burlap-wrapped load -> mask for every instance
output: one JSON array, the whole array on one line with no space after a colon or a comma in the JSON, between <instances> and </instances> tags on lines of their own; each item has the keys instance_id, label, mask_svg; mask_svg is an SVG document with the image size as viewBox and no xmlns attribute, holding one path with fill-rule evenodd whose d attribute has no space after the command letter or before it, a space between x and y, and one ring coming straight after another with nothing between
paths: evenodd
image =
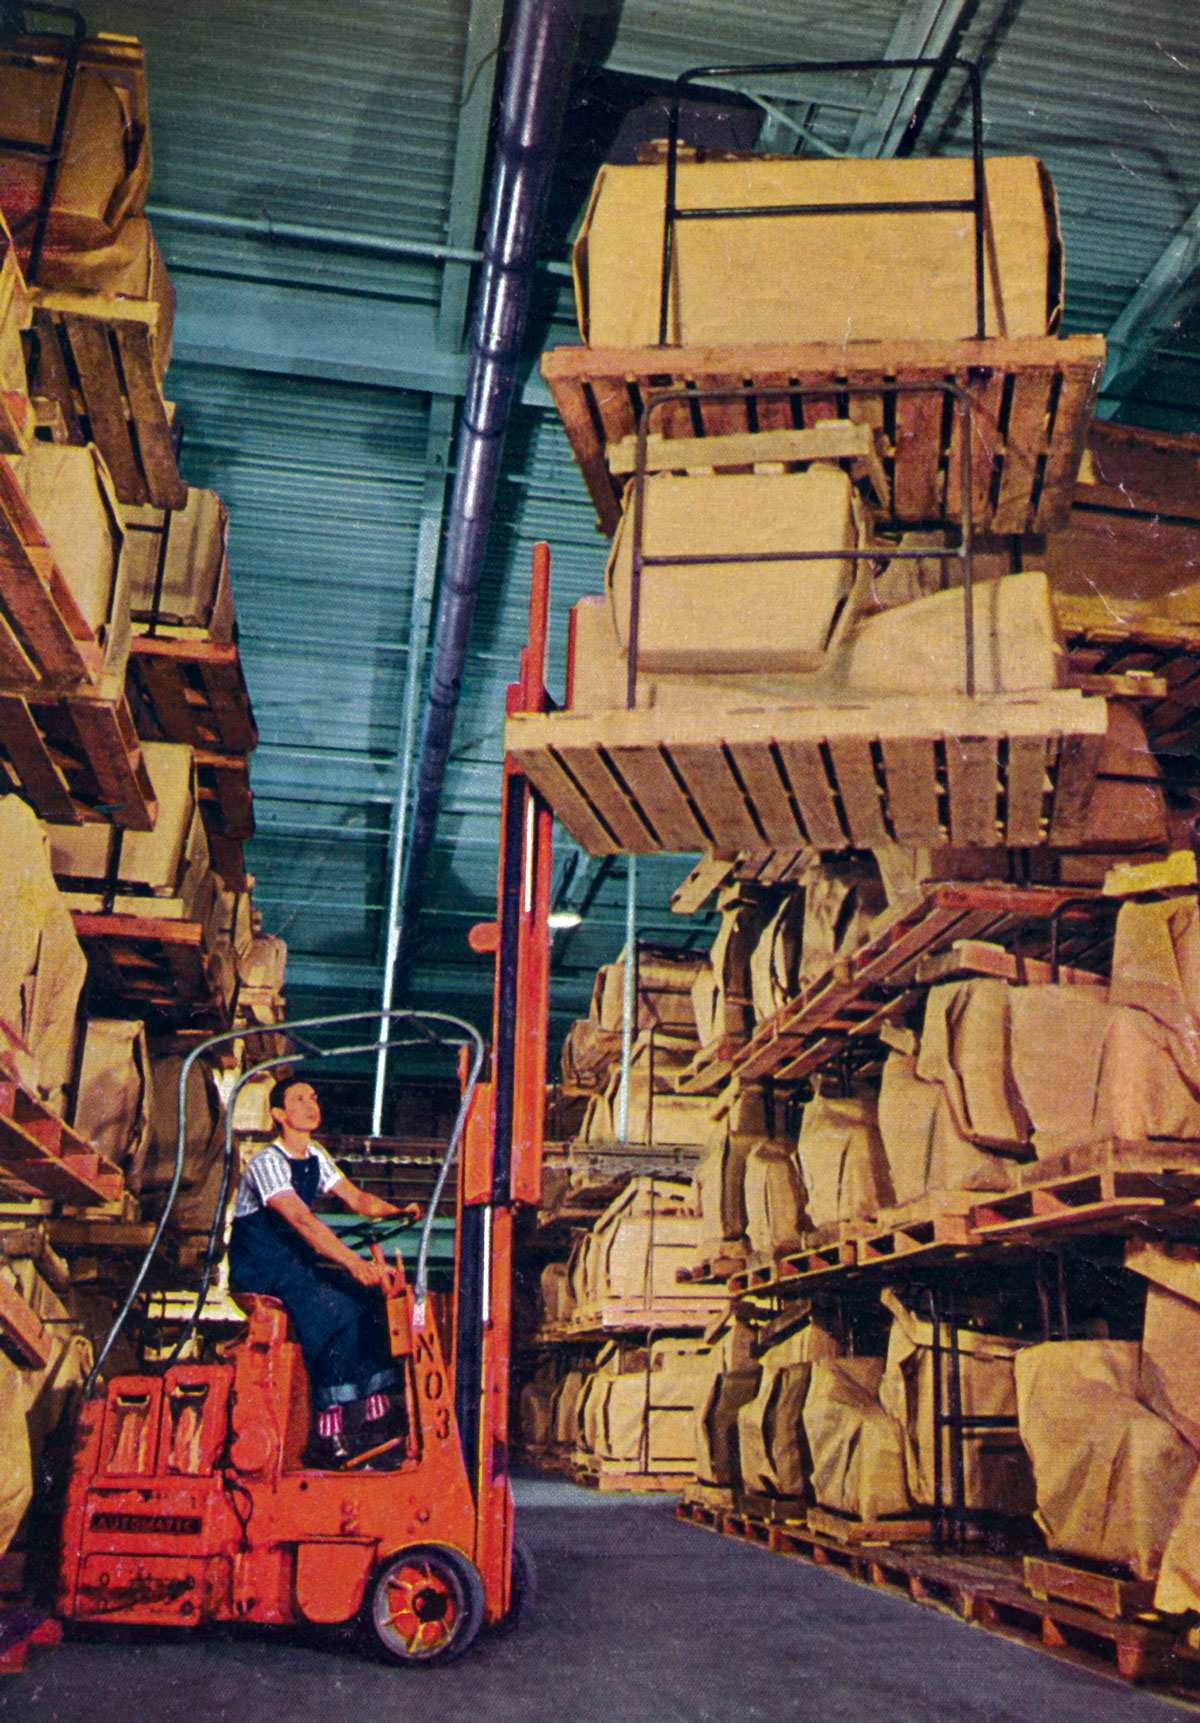
<instances>
[{"instance_id":1,"label":"burlap-wrapped load","mask_svg":"<svg viewBox=\"0 0 1200 1723\"><path fill-rule=\"evenodd\" d=\"M747 1225L746 1172L749 1157L769 1134L761 1088L754 1084L744 1086L733 1083L711 1105L714 1118L711 1138L694 1171L702 1220L701 1254L707 1256L745 1253Z\"/></svg>"},{"instance_id":2,"label":"burlap-wrapped load","mask_svg":"<svg viewBox=\"0 0 1200 1723\"><path fill-rule=\"evenodd\" d=\"M744 1184L747 1235L751 1250L773 1256L796 1247L810 1223L806 1208L806 1187L796 1152L783 1142L766 1139L755 1143L745 1161Z\"/></svg>"},{"instance_id":3,"label":"burlap-wrapped load","mask_svg":"<svg viewBox=\"0 0 1200 1723\"><path fill-rule=\"evenodd\" d=\"M818 1092L804 1110L797 1150L805 1190L808 1217L814 1227L871 1216L895 1201L883 1143L879 1133L875 1096L863 1093L839 1099Z\"/></svg>"},{"instance_id":4,"label":"burlap-wrapped load","mask_svg":"<svg viewBox=\"0 0 1200 1723\"><path fill-rule=\"evenodd\" d=\"M656 1073L652 1084L647 1063L639 1062L639 1069L631 1069L626 1117L627 1140L633 1144L702 1147L708 1143L712 1134L711 1099L703 1096L678 1095L670 1091L665 1077ZM596 1097L596 1105L588 1113L585 1140L591 1142L611 1142L619 1140L621 1071L619 1065L612 1071L606 1091Z\"/></svg>"},{"instance_id":5,"label":"burlap-wrapped load","mask_svg":"<svg viewBox=\"0 0 1200 1723\"><path fill-rule=\"evenodd\" d=\"M542 1323L548 1325L560 1324L568 1319L574 1308L574 1303L570 1282L570 1265L566 1262L557 1261L546 1264L542 1271L539 1282L539 1316Z\"/></svg>"},{"instance_id":6,"label":"burlap-wrapped load","mask_svg":"<svg viewBox=\"0 0 1200 1723\"><path fill-rule=\"evenodd\" d=\"M1125 1265L1148 1280L1138 1387L1139 1398L1160 1417L1166 1418L1195 1449L1200 1453L1200 1250L1182 1243L1150 1240L1126 1244Z\"/></svg>"},{"instance_id":7,"label":"burlap-wrapped load","mask_svg":"<svg viewBox=\"0 0 1200 1723\"><path fill-rule=\"evenodd\" d=\"M533 1376L522 1385L519 1402L519 1423L523 1447L527 1453L540 1454L545 1452L553 1442L553 1426L554 1396L559 1380L556 1360L549 1356L543 1358Z\"/></svg>"},{"instance_id":8,"label":"burlap-wrapped load","mask_svg":"<svg viewBox=\"0 0 1200 1723\"><path fill-rule=\"evenodd\" d=\"M860 1357L815 1361L803 1410L803 1422L812 1460L812 1487L815 1500L825 1508L869 1522L912 1514L912 1503L906 1485L903 1429L881 1406L879 1392L885 1366L884 1358Z\"/></svg>"},{"instance_id":9,"label":"burlap-wrapped load","mask_svg":"<svg viewBox=\"0 0 1200 1723\"><path fill-rule=\"evenodd\" d=\"M1015 1369L1020 1434L1032 1460L1037 1490L1037 1519L1050 1547L1097 1560L1124 1563L1140 1578L1153 1580L1197 1466L1197 1454L1167 1421L1138 1402L1140 1348L1136 1342L1089 1340L1045 1343L1018 1353Z\"/></svg>"},{"instance_id":10,"label":"burlap-wrapped load","mask_svg":"<svg viewBox=\"0 0 1200 1723\"><path fill-rule=\"evenodd\" d=\"M122 1167L130 1160L143 1162L148 1144L153 1106L151 1066L143 1022L90 1018L86 1028L73 1126L102 1156Z\"/></svg>"},{"instance_id":11,"label":"burlap-wrapped load","mask_svg":"<svg viewBox=\"0 0 1200 1723\"><path fill-rule=\"evenodd\" d=\"M67 1309L29 1259L5 1259L0 1266L0 1274L42 1322L50 1357L42 1368L18 1363L0 1349L0 1554L7 1550L17 1537L33 1497L36 1471L44 1442L66 1411L73 1392L81 1384L92 1363L91 1347L72 1326Z\"/></svg>"},{"instance_id":12,"label":"burlap-wrapped load","mask_svg":"<svg viewBox=\"0 0 1200 1723\"><path fill-rule=\"evenodd\" d=\"M756 1020L762 1022L773 1015L797 993L805 914L805 892L797 887L787 891L770 917L764 924L751 953L749 966L752 1000Z\"/></svg>"},{"instance_id":13,"label":"burlap-wrapped load","mask_svg":"<svg viewBox=\"0 0 1200 1723\"><path fill-rule=\"evenodd\" d=\"M574 1451L580 1443L579 1404L584 1384L584 1373L578 1369L572 1369L565 1374L554 1393L552 1403L552 1437L554 1446L559 1450Z\"/></svg>"},{"instance_id":14,"label":"burlap-wrapped load","mask_svg":"<svg viewBox=\"0 0 1200 1723\"><path fill-rule=\"evenodd\" d=\"M227 553L228 516L221 500L213 491L191 486L184 507L167 513L150 505L123 505L122 512L128 531L125 556L130 584L130 608L136 625L151 621L158 580L162 534L165 529L167 540L157 614L159 624L203 630L208 640L226 644L234 638L234 612Z\"/></svg>"},{"instance_id":15,"label":"burlap-wrapped load","mask_svg":"<svg viewBox=\"0 0 1200 1723\"><path fill-rule=\"evenodd\" d=\"M695 1409L710 1380L710 1348L702 1338L652 1339L647 1350L629 1354L623 1366L597 1376L595 1392L584 1415L584 1436L588 1450L604 1460L618 1461L644 1471L692 1473L696 1459Z\"/></svg>"},{"instance_id":16,"label":"burlap-wrapped load","mask_svg":"<svg viewBox=\"0 0 1200 1723\"><path fill-rule=\"evenodd\" d=\"M143 214L151 167L142 49L129 38L85 42L78 61L45 240L53 251L82 251L111 243L129 219ZM5 134L12 140L48 148L53 138L65 67L63 51L49 49L45 38L30 38L30 53L10 57L0 67L0 104L5 114ZM15 150L0 153L0 204L25 254L31 242L43 185L44 165L35 155Z\"/></svg>"},{"instance_id":17,"label":"burlap-wrapped load","mask_svg":"<svg viewBox=\"0 0 1200 1723\"><path fill-rule=\"evenodd\" d=\"M123 551L124 529L112 478L99 450L93 446L75 447L35 441L26 455L9 459L12 469L44 535L72 598L102 651L104 672L123 683L131 633L129 576Z\"/></svg>"},{"instance_id":18,"label":"burlap-wrapped load","mask_svg":"<svg viewBox=\"0 0 1200 1723\"><path fill-rule=\"evenodd\" d=\"M667 1301L674 1305L712 1296L709 1288L677 1283L675 1270L694 1261L702 1227L692 1182L640 1174L619 1194L594 1224L587 1274L588 1303L631 1302L652 1306Z\"/></svg>"},{"instance_id":19,"label":"burlap-wrapped load","mask_svg":"<svg viewBox=\"0 0 1200 1723\"><path fill-rule=\"evenodd\" d=\"M697 1034L692 999L692 988L705 960L657 946L638 946L637 953L634 1029L640 1032L652 1029L694 1041ZM624 1019L625 952L613 963L599 969L594 986L588 1020L604 1031L620 1031Z\"/></svg>"},{"instance_id":20,"label":"burlap-wrapped load","mask_svg":"<svg viewBox=\"0 0 1200 1723\"><path fill-rule=\"evenodd\" d=\"M1146 1137L1189 1138L1200 1136L1200 910L1194 900L1169 900L1158 902L1125 902L1117 916L1110 993L1114 1017L1105 1043L1096 1108L1096 1134L1130 1141Z\"/></svg>"},{"instance_id":21,"label":"burlap-wrapped load","mask_svg":"<svg viewBox=\"0 0 1200 1723\"><path fill-rule=\"evenodd\" d=\"M593 1360L584 1368L583 1379L574 1415L578 1430L577 1452L593 1452L600 1435L603 1399L608 1384L621 1368L621 1352L617 1344L611 1342L601 1348Z\"/></svg>"},{"instance_id":22,"label":"burlap-wrapped load","mask_svg":"<svg viewBox=\"0 0 1200 1723\"><path fill-rule=\"evenodd\" d=\"M607 1085L614 1064L621 1058L621 1034L619 1029L603 1029L588 1017L573 1022L564 1041L561 1062L561 1082L569 1089L594 1089Z\"/></svg>"},{"instance_id":23,"label":"burlap-wrapped load","mask_svg":"<svg viewBox=\"0 0 1200 1723\"><path fill-rule=\"evenodd\" d=\"M760 1377L760 1367L752 1356L752 1329L733 1314L716 1334L707 1361L707 1374L698 1393L695 1408L695 1474L700 1482L725 1488L737 1487L740 1481L738 1437L738 1415L741 1407L755 1397Z\"/></svg>"},{"instance_id":24,"label":"burlap-wrapped load","mask_svg":"<svg viewBox=\"0 0 1200 1723\"><path fill-rule=\"evenodd\" d=\"M0 797L0 850L5 864L0 873L0 1068L21 1082L57 1114L62 1112L64 1089L71 1074L77 1009L87 966L68 911L52 873L47 838L31 808L14 796Z\"/></svg>"},{"instance_id":25,"label":"burlap-wrapped load","mask_svg":"<svg viewBox=\"0 0 1200 1723\"><path fill-rule=\"evenodd\" d=\"M222 1181L224 1154L224 1108L215 1072L203 1061L195 1062L189 1074L186 1096L182 1174L169 1225L179 1233L207 1232L213 1221ZM151 1122L145 1149L130 1159L125 1176L130 1189L139 1195L150 1213L158 1215L173 1178L177 1156L179 1080L185 1060L172 1055L152 1061ZM231 1178L231 1193L236 1184L236 1167Z\"/></svg>"},{"instance_id":26,"label":"burlap-wrapped load","mask_svg":"<svg viewBox=\"0 0 1200 1723\"><path fill-rule=\"evenodd\" d=\"M734 887L731 902L722 895L722 918L706 966L698 973L692 988L692 999L700 1044L705 1047L726 1037L742 1038L754 1030L754 1011L750 977L750 959L761 929L762 913L757 902L744 900Z\"/></svg>"},{"instance_id":27,"label":"burlap-wrapped load","mask_svg":"<svg viewBox=\"0 0 1200 1723\"><path fill-rule=\"evenodd\" d=\"M875 867L855 857L822 858L803 873L804 909L801 952L796 982L800 989L815 981L836 959L846 957L866 940L874 918L886 909L887 901L883 883Z\"/></svg>"},{"instance_id":28,"label":"burlap-wrapped load","mask_svg":"<svg viewBox=\"0 0 1200 1723\"><path fill-rule=\"evenodd\" d=\"M914 1501L927 1506L935 1505L935 1463L933 1325L912 1314L890 1287L880 1296L893 1318L884 1373L879 1390L880 1403L903 1430L907 1486ZM963 1439L965 1507L1012 1514L1031 1514L1036 1506L1033 1474L1017 1428L982 1430ZM1013 1362L1023 1343L995 1335L960 1328L958 1335L961 1411L966 1416L1018 1416ZM950 1501L951 1432L943 1430L943 1502ZM950 1330L943 1329L943 1394L948 1394Z\"/></svg>"},{"instance_id":29,"label":"burlap-wrapped load","mask_svg":"<svg viewBox=\"0 0 1200 1723\"><path fill-rule=\"evenodd\" d=\"M738 1442L742 1485L749 1492L799 1501L805 1497L813 1468L802 1416L814 1362L837 1357L838 1347L830 1334L815 1323L807 1323L794 1334L763 1352L760 1359L761 1374L756 1395L738 1411Z\"/></svg>"},{"instance_id":30,"label":"burlap-wrapped load","mask_svg":"<svg viewBox=\"0 0 1200 1723\"><path fill-rule=\"evenodd\" d=\"M1008 1158L980 1148L959 1130L950 1100L939 1082L923 1080L918 1074L919 1062L915 1056L894 1052L886 1060L878 1098L878 1122L892 1194L897 1205L910 1202L933 1190L1004 1190L1012 1183L1014 1164Z\"/></svg>"}]
</instances>

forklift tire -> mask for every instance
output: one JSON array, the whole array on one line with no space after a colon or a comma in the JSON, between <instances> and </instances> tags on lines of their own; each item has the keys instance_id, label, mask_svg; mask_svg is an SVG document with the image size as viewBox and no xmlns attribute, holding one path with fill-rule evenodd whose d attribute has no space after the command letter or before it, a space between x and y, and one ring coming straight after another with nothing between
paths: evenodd
<instances>
[{"instance_id":1,"label":"forklift tire","mask_svg":"<svg viewBox=\"0 0 1200 1723\"><path fill-rule=\"evenodd\" d=\"M406 1665L447 1663L461 1656L474 1641L482 1623L485 1600L483 1583L473 1564L456 1549L431 1544L414 1546L398 1553L380 1567L368 1594L364 1616L378 1647L388 1659Z\"/></svg>"},{"instance_id":2,"label":"forklift tire","mask_svg":"<svg viewBox=\"0 0 1200 1723\"><path fill-rule=\"evenodd\" d=\"M511 1633L525 1624L536 1600L538 1585L537 1569L531 1550L521 1537L514 1534L512 1550L512 1568L509 1606L505 1615L495 1625L492 1631L501 1635Z\"/></svg>"}]
</instances>

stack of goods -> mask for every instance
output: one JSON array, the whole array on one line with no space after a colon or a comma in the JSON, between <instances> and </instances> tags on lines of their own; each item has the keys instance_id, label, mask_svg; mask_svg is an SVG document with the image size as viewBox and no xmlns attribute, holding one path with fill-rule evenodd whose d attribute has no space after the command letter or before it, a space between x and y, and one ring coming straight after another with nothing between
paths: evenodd
<instances>
[{"instance_id":1,"label":"stack of goods","mask_svg":"<svg viewBox=\"0 0 1200 1723\"><path fill-rule=\"evenodd\" d=\"M585 1469L592 1466L621 1475L691 1476L696 1462L695 1408L699 1392L708 1379L710 1346L700 1337L651 1338L645 1346L624 1347L614 1342L602 1348L587 1379L579 1403L580 1444L575 1459Z\"/></svg>"},{"instance_id":2,"label":"stack of goods","mask_svg":"<svg viewBox=\"0 0 1200 1723\"><path fill-rule=\"evenodd\" d=\"M747 1493L801 1503L809 1493L812 1465L802 1415L815 1363L838 1357L838 1347L832 1336L817 1323L802 1318L792 1333L775 1338L759 1352L759 1379L754 1397L741 1406L738 1413L738 1454L741 1485Z\"/></svg>"},{"instance_id":3,"label":"stack of goods","mask_svg":"<svg viewBox=\"0 0 1200 1723\"><path fill-rule=\"evenodd\" d=\"M734 1311L721 1323L712 1340L708 1378L696 1403L696 1477L701 1483L722 1488L734 1487L740 1482L739 1427L741 1409L754 1399L760 1379L760 1366L753 1356L753 1329Z\"/></svg>"},{"instance_id":4,"label":"stack of goods","mask_svg":"<svg viewBox=\"0 0 1200 1723\"><path fill-rule=\"evenodd\" d=\"M711 1294L706 1288L677 1283L676 1270L694 1260L701 1223L692 1180L640 1174L617 1196L592 1227L572 1278L577 1322L614 1306L680 1316L711 1304Z\"/></svg>"},{"instance_id":5,"label":"stack of goods","mask_svg":"<svg viewBox=\"0 0 1200 1723\"><path fill-rule=\"evenodd\" d=\"M55 1114L62 1116L72 1068L77 1010L86 975L86 962L52 871L50 848L44 830L26 805L13 796L0 797L0 853L5 861L0 871L0 1068Z\"/></svg>"}]
</instances>

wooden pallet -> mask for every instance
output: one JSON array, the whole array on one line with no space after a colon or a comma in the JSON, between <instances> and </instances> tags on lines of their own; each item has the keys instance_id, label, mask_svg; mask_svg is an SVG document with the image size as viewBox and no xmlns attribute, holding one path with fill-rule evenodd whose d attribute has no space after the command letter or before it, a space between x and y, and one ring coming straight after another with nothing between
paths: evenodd
<instances>
[{"instance_id":1,"label":"wooden pallet","mask_svg":"<svg viewBox=\"0 0 1200 1723\"><path fill-rule=\"evenodd\" d=\"M967 1222L979 1241L1036 1239L1080 1232L1126 1231L1132 1221L1177 1221L1200 1232L1200 1143L1148 1140L1138 1143L1105 1142L1084 1146L1019 1170L1017 1188L981 1198L971 1209Z\"/></svg>"},{"instance_id":2,"label":"wooden pallet","mask_svg":"<svg viewBox=\"0 0 1200 1723\"><path fill-rule=\"evenodd\" d=\"M158 809L123 689L107 677L97 690L62 693L0 693L0 763L7 771L10 788L18 788L41 818L54 823L75 825L98 819L129 830L152 830Z\"/></svg>"},{"instance_id":3,"label":"wooden pallet","mask_svg":"<svg viewBox=\"0 0 1200 1723\"><path fill-rule=\"evenodd\" d=\"M243 758L197 750L194 759L196 772L198 802L207 833L241 844L254 836L255 822L248 761Z\"/></svg>"},{"instance_id":4,"label":"wooden pallet","mask_svg":"<svg viewBox=\"0 0 1200 1723\"><path fill-rule=\"evenodd\" d=\"M1019 940L1027 981L1051 972L1031 965L1046 963L1054 912L1070 902L1072 911L1061 918L1058 956L1063 964L1097 977L1107 974L1116 901L1065 887L1014 887L985 884L949 883L928 886L917 901L885 912L876 922L871 937L846 959L839 959L755 1031L734 1055L702 1055L675 1083L681 1093L714 1093L734 1076L743 1084L770 1076L777 1081L796 1082L842 1052L852 1042L870 1036L917 997L935 959L967 941L1001 945Z\"/></svg>"},{"instance_id":5,"label":"wooden pallet","mask_svg":"<svg viewBox=\"0 0 1200 1723\"><path fill-rule=\"evenodd\" d=\"M0 1079L0 1189L12 1197L46 1197L79 1206L121 1202L125 1181L119 1167L106 1159L35 1097L15 1081Z\"/></svg>"},{"instance_id":6,"label":"wooden pallet","mask_svg":"<svg viewBox=\"0 0 1200 1723\"><path fill-rule=\"evenodd\" d=\"M1140 1615L1144 1618L1152 1612L1155 1582L1139 1580L1128 1574L1107 1573L1060 1557L1026 1556L1023 1560L1023 1581L1031 1595L1043 1601L1052 1597L1088 1608L1112 1621Z\"/></svg>"},{"instance_id":7,"label":"wooden pallet","mask_svg":"<svg viewBox=\"0 0 1200 1723\"><path fill-rule=\"evenodd\" d=\"M67 438L72 443L94 442L102 452L121 502L176 509L185 504L188 489L179 476L169 420L152 354L160 308L153 302L33 287L34 311L30 350L30 392L36 403L49 403L58 414Z\"/></svg>"},{"instance_id":8,"label":"wooden pallet","mask_svg":"<svg viewBox=\"0 0 1200 1723\"><path fill-rule=\"evenodd\" d=\"M77 605L8 461L0 457L0 686L7 690L66 689L99 684L104 670L104 653Z\"/></svg>"},{"instance_id":9,"label":"wooden pallet","mask_svg":"<svg viewBox=\"0 0 1200 1723\"><path fill-rule=\"evenodd\" d=\"M566 1475L578 1485L604 1493L679 1493L690 1480L692 1462L681 1462L676 1470L642 1470L633 1462L589 1454L575 1454L565 1467Z\"/></svg>"},{"instance_id":10,"label":"wooden pallet","mask_svg":"<svg viewBox=\"0 0 1200 1723\"><path fill-rule=\"evenodd\" d=\"M210 979L203 927L199 923L148 916L107 914L75 910L72 914L76 934L88 958L90 986L95 1007L114 1014L149 1014L158 1030L170 1027L206 1028L215 1033L230 1028L230 1010Z\"/></svg>"},{"instance_id":11,"label":"wooden pallet","mask_svg":"<svg viewBox=\"0 0 1200 1723\"><path fill-rule=\"evenodd\" d=\"M572 836L589 855L693 851L707 846L804 845L832 851L897 842L907 847L1070 845L1081 837L1107 724L1106 703L1072 689L1025 695L867 699L839 706L745 704L681 709L509 715L504 745Z\"/></svg>"},{"instance_id":12,"label":"wooden pallet","mask_svg":"<svg viewBox=\"0 0 1200 1723\"><path fill-rule=\"evenodd\" d=\"M1065 525L1104 357L1104 340L1097 335L1066 338L941 342L897 341L827 345L607 349L559 348L545 354L541 366L604 531L611 536L619 520L624 478L609 467L610 452L636 433L642 404L653 390L684 388L692 392L755 386L751 399L670 404L650 427L666 436L701 437L811 426L835 417L873 425L897 521L957 521L960 511L959 420L943 410L944 395L898 392L897 382L958 383L972 400L972 511L976 530L1005 534L1054 531ZM807 398L767 391L805 387L821 391Z\"/></svg>"},{"instance_id":13,"label":"wooden pallet","mask_svg":"<svg viewBox=\"0 0 1200 1723\"><path fill-rule=\"evenodd\" d=\"M718 1254L677 1270L676 1279L679 1284L725 1285L730 1277L746 1267L746 1257L739 1255Z\"/></svg>"},{"instance_id":14,"label":"wooden pallet","mask_svg":"<svg viewBox=\"0 0 1200 1723\"><path fill-rule=\"evenodd\" d=\"M723 1314L726 1307L724 1298L682 1297L676 1300L659 1298L653 1305L640 1302L614 1303L578 1310L566 1321L542 1325L533 1337L532 1345L551 1345L569 1342L604 1338L620 1333L625 1334L666 1331L675 1333L702 1332L714 1318Z\"/></svg>"},{"instance_id":15,"label":"wooden pallet","mask_svg":"<svg viewBox=\"0 0 1200 1723\"><path fill-rule=\"evenodd\" d=\"M677 1516L691 1524L765 1546L772 1552L798 1559L952 1615L961 1620L1106 1675L1116 1675L1129 1682L1168 1683L1189 1689L1194 1683L1179 1628L1124 1618L1115 1620L1093 1610L1055 1599L1035 1597L1022 1583L1019 1563L1008 1558L946 1554L918 1544L858 1543L834 1538L808 1524L750 1523L744 1515L717 1512L693 1500L689 1492L676 1506Z\"/></svg>"},{"instance_id":16,"label":"wooden pallet","mask_svg":"<svg viewBox=\"0 0 1200 1723\"><path fill-rule=\"evenodd\" d=\"M1200 736L1200 623L1180 622L1165 617L1125 622L1101 601L1056 595L1055 608L1066 638L1073 678L1120 677L1133 681L1139 709L1153 749L1164 754L1191 749Z\"/></svg>"},{"instance_id":17,"label":"wooden pallet","mask_svg":"<svg viewBox=\"0 0 1200 1723\"><path fill-rule=\"evenodd\" d=\"M809 1531L844 1544L879 1544L925 1542L932 1536L932 1522L928 1516L891 1516L868 1520L813 1504L807 1510L806 1521Z\"/></svg>"},{"instance_id":18,"label":"wooden pallet","mask_svg":"<svg viewBox=\"0 0 1200 1723\"><path fill-rule=\"evenodd\" d=\"M220 643L165 631L154 635L136 634L131 642L129 668L132 702L142 739L184 743L203 753L244 757L254 750L258 737L237 645Z\"/></svg>"}]
</instances>

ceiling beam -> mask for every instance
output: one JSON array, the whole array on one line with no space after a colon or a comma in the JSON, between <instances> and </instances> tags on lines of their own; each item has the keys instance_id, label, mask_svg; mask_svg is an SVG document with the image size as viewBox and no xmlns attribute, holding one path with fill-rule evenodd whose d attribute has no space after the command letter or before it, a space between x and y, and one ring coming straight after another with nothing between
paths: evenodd
<instances>
[{"instance_id":1,"label":"ceiling beam","mask_svg":"<svg viewBox=\"0 0 1200 1723\"><path fill-rule=\"evenodd\" d=\"M1200 299L1200 205L1196 206L1152 267L1138 289L1106 334L1108 358L1095 413L1098 418L1112 418L1150 361L1159 338Z\"/></svg>"},{"instance_id":2,"label":"ceiling beam","mask_svg":"<svg viewBox=\"0 0 1200 1723\"><path fill-rule=\"evenodd\" d=\"M874 81L871 99L854 127L847 152L850 156L883 157L895 154L909 122L936 72L931 69L879 73ZM921 0L902 11L882 58L891 59L936 58L951 51L977 0Z\"/></svg>"}]
</instances>

